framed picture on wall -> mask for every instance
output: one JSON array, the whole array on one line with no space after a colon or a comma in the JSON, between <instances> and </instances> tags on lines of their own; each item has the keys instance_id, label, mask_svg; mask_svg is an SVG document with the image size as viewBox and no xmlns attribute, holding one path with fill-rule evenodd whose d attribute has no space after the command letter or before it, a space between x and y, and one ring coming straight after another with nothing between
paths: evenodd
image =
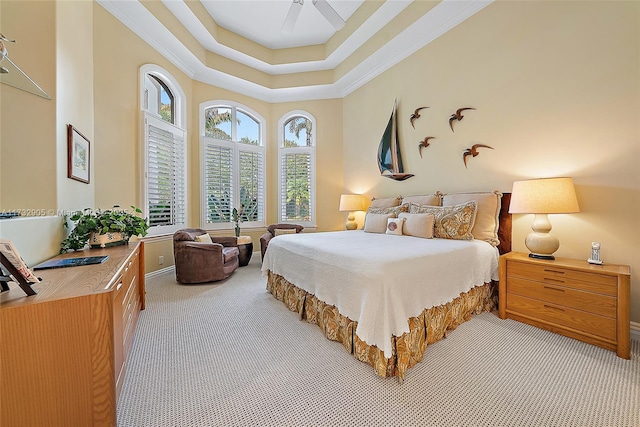
<instances>
[{"instance_id":1,"label":"framed picture on wall","mask_svg":"<svg viewBox=\"0 0 640 427\"><path fill-rule=\"evenodd\" d=\"M70 123L68 126L68 178L76 180L88 184L90 180L90 141L74 127Z\"/></svg>"}]
</instances>

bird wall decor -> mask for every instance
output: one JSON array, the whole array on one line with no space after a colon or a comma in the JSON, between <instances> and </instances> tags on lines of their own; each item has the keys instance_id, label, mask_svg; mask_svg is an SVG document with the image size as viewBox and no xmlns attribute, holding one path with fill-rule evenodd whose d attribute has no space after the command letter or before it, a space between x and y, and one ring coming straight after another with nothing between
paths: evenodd
<instances>
[{"instance_id":1,"label":"bird wall decor","mask_svg":"<svg viewBox=\"0 0 640 427\"><path fill-rule=\"evenodd\" d=\"M463 108L459 108L455 113L450 116L449 120L449 124L452 131L453 133L454 131L453 126L453 122L456 121L461 121L464 117L461 113L466 110L475 110L475 108L469 107L465 107Z\"/></svg>"},{"instance_id":2,"label":"bird wall decor","mask_svg":"<svg viewBox=\"0 0 640 427\"><path fill-rule=\"evenodd\" d=\"M415 110L414 113L411 114L410 118L410 122L413 128L415 129L414 123L416 119L420 118L421 116L419 113L420 110L425 109L430 107L420 107Z\"/></svg>"},{"instance_id":3,"label":"bird wall decor","mask_svg":"<svg viewBox=\"0 0 640 427\"><path fill-rule=\"evenodd\" d=\"M429 140L431 139L435 139L435 137L431 136L427 136L418 144L420 157L422 158L422 149L427 147L430 145Z\"/></svg>"},{"instance_id":4,"label":"bird wall decor","mask_svg":"<svg viewBox=\"0 0 640 427\"><path fill-rule=\"evenodd\" d=\"M473 144L471 148L467 148L463 153L463 159L465 167L466 169L467 167L467 157L470 156L474 157L478 156L479 152L478 153L478 148L487 148L492 149L494 148L484 144Z\"/></svg>"}]
</instances>

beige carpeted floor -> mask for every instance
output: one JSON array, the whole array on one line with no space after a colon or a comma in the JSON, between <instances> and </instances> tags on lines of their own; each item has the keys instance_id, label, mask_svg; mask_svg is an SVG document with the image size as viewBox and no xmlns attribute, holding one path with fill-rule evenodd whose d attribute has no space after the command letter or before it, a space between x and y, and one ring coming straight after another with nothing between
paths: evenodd
<instances>
[{"instance_id":1,"label":"beige carpeted floor","mask_svg":"<svg viewBox=\"0 0 640 427\"><path fill-rule=\"evenodd\" d=\"M640 427L640 343L632 341L632 361L620 359L612 352L510 320L500 320L494 313L484 313L461 325L444 340L430 346L422 362L409 370L403 384L392 378L378 378L370 366L358 361L339 344L325 339L318 327L302 321L265 290L266 279L260 274L260 258L257 252L248 266L238 269L228 280L212 284L186 286L176 283L172 272L147 280L147 308L141 315L118 408L119 426L460 426L565 426Z\"/></svg>"}]
</instances>

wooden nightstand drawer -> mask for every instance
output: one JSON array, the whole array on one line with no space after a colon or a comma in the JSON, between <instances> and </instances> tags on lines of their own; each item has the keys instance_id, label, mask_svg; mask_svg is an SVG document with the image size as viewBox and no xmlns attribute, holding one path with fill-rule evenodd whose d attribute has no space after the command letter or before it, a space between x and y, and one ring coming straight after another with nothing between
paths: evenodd
<instances>
[{"instance_id":1,"label":"wooden nightstand drawer","mask_svg":"<svg viewBox=\"0 0 640 427\"><path fill-rule=\"evenodd\" d=\"M591 334L602 337L613 342L616 340L616 319L597 315L576 310L568 307L546 302L540 300L529 298L514 294L508 294L507 299L507 312L511 311L543 321L545 321Z\"/></svg>"},{"instance_id":2,"label":"wooden nightstand drawer","mask_svg":"<svg viewBox=\"0 0 640 427\"><path fill-rule=\"evenodd\" d=\"M507 302L512 294L516 294L554 304L608 317L615 319L617 307L617 302L615 297L579 290L569 287L559 286L555 284L548 284L515 277L509 279L509 285L507 297Z\"/></svg>"},{"instance_id":3,"label":"wooden nightstand drawer","mask_svg":"<svg viewBox=\"0 0 640 427\"><path fill-rule=\"evenodd\" d=\"M545 265L529 264L522 262L510 262L507 274L510 277L519 277L546 283L570 287L587 291L616 296L617 292L617 277L576 271L556 266L552 264Z\"/></svg>"}]
</instances>

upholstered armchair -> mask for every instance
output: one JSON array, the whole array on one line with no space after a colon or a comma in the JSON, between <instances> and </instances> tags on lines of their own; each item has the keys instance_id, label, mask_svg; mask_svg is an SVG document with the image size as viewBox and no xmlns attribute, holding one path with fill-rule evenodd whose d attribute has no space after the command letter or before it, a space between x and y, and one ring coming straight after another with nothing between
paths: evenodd
<instances>
[{"instance_id":1,"label":"upholstered armchair","mask_svg":"<svg viewBox=\"0 0 640 427\"><path fill-rule=\"evenodd\" d=\"M203 283L222 280L230 276L239 267L239 251L237 247L237 239L233 237L212 237L203 229L183 229L174 233L173 238L175 265L176 280L183 284Z\"/></svg>"},{"instance_id":2,"label":"upholstered armchair","mask_svg":"<svg viewBox=\"0 0 640 427\"><path fill-rule=\"evenodd\" d=\"M269 241L274 237L280 234L296 233L300 233L304 228L303 226L294 224L286 224L272 224L267 227L267 232L263 234L260 238L261 252L261 259L263 260Z\"/></svg>"}]
</instances>

